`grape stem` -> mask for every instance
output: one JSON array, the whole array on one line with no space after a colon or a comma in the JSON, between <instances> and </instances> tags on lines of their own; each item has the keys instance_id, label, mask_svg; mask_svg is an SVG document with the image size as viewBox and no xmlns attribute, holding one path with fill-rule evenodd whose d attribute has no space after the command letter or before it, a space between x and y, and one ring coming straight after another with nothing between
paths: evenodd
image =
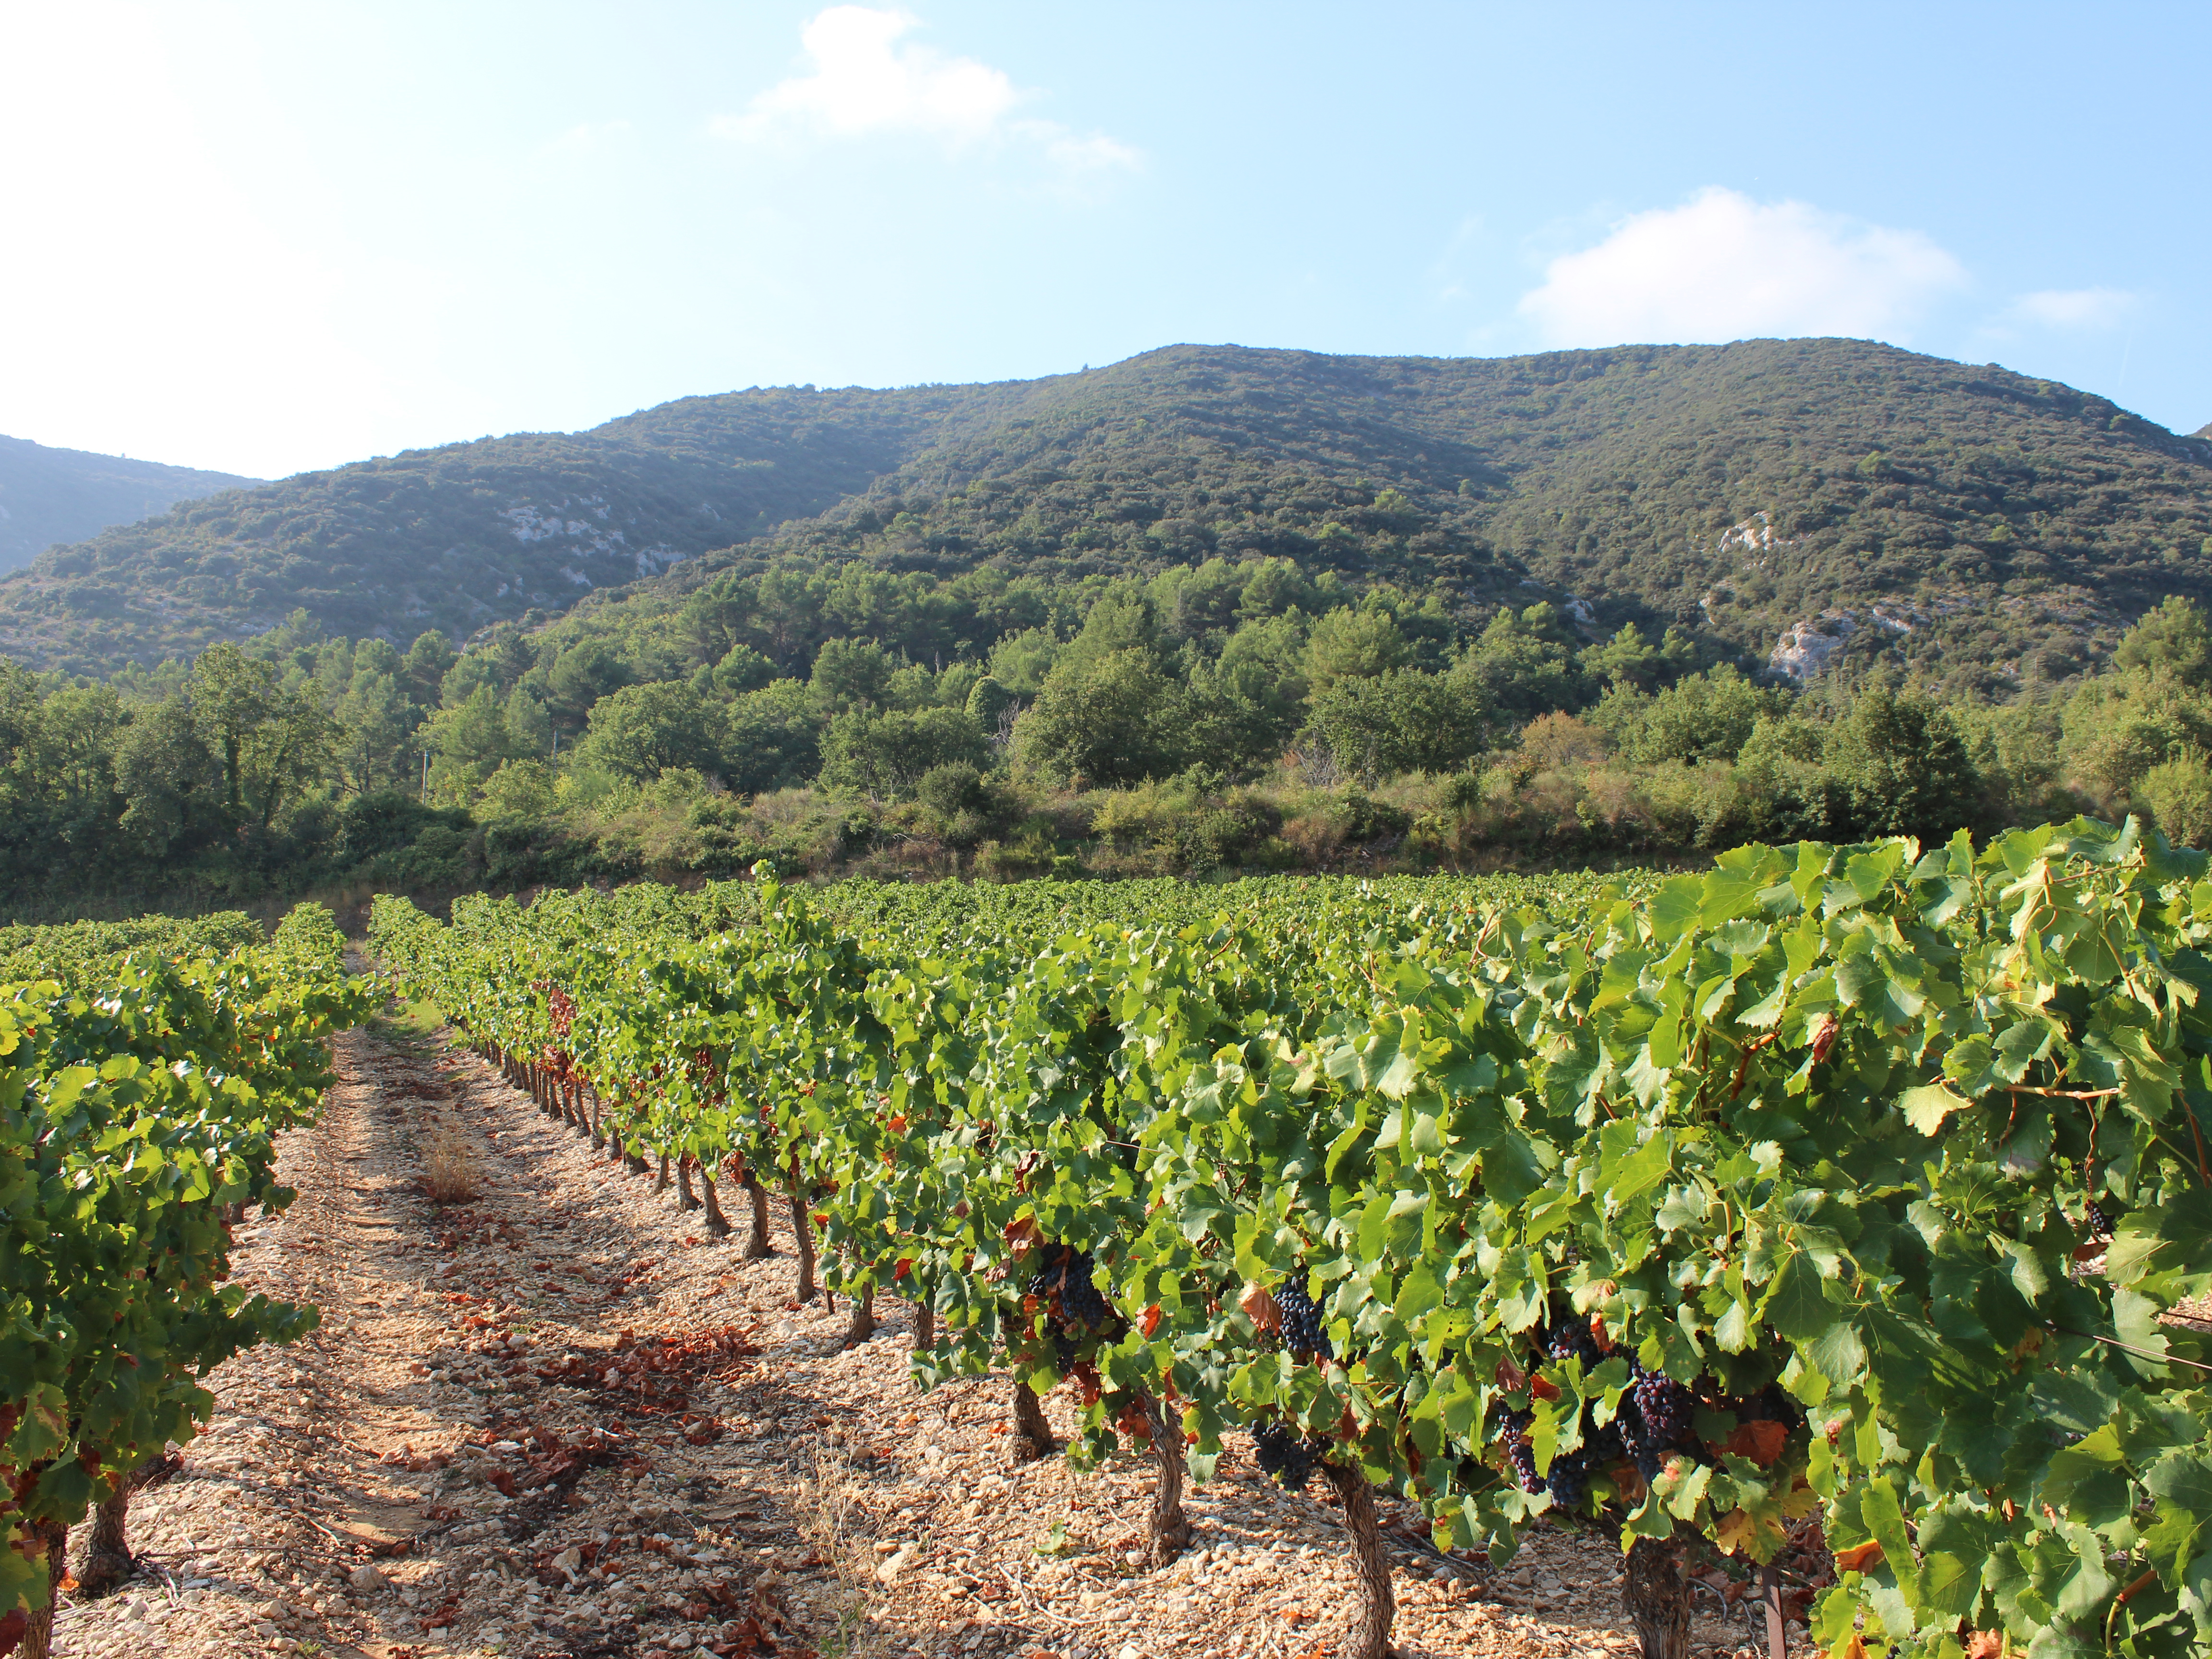
<instances>
[{"instance_id":1,"label":"grape stem","mask_svg":"<svg viewBox=\"0 0 2212 1659\"><path fill-rule=\"evenodd\" d=\"M2045 1327L2053 1332L2112 1346L2130 1354L2160 1364L2181 1365L2212 1375L2212 1365L2169 1353L2164 1353L2112 1338L2053 1323Z\"/></svg>"}]
</instances>

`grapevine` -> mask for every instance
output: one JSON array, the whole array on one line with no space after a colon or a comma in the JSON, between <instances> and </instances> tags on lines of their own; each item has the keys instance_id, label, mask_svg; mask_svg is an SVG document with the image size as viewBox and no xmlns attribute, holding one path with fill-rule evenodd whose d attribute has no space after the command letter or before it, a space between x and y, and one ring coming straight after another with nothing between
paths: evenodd
<instances>
[{"instance_id":1,"label":"grapevine","mask_svg":"<svg viewBox=\"0 0 2212 1659\"><path fill-rule=\"evenodd\" d=\"M817 902L764 878L740 896L549 896L532 907L457 903L450 927L380 899L374 931L386 961L501 1054L542 1054L551 1035L548 980L574 1000L564 1053L639 1148L778 1171L819 1231L830 1288L859 1299L891 1285L928 1310L917 1382L1009 1368L1025 1389L1076 1386L1079 1462L1140 1449L1160 1471L1153 1556L1171 1553L1181 1480L1209 1479L1236 1430L1285 1479L1320 1473L1340 1499L1366 1589L1347 1650L1382 1652L1390 1614L1369 1494L1379 1484L1427 1513L1437 1546L1509 1556L1535 1518L1602 1529L1627 1550L1630 1608L1656 1652L1683 1618L1682 1550L1765 1567L1815 1517L1841 1571L1809 1615L1819 1646L1899 1657L2016 1649L2179 1655L2212 1643L2212 1487L2205 1343L2168 1311L2212 1287L2212 1186L2200 1115L2212 1103L2212 890L2203 860L2142 830L2078 822L1973 843L1736 848L1705 872L1632 888L1476 892L1444 884L1256 885L1218 915L1204 894L836 890Z\"/></svg>"},{"instance_id":2,"label":"grapevine","mask_svg":"<svg viewBox=\"0 0 2212 1659\"><path fill-rule=\"evenodd\" d=\"M101 933L52 930L46 949L84 946L35 981L0 985L0 1650L44 1654L66 1531L95 1503L120 1507L135 1471L196 1434L214 1405L199 1380L229 1355L259 1342L292 1340L314 1326L315 1310L278 1304L228 1285L230 1224L248 1203L280 1210L294 1195L272 1176L276 1133L312 1120L329 1081L327 1035L364 1018L377 998L342 969L343 940L321 907L300 906L270 942L219 950L163 931L114 955Z\"/></svg>"}]
</instances>

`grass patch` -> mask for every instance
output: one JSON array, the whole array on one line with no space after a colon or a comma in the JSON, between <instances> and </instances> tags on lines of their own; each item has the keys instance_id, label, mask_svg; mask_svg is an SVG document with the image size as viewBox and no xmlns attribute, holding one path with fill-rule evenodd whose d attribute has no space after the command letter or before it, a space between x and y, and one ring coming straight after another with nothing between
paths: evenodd
<instances>
[{"instance_id":1,"label":"grass patch","mask_svg":"<svg viewBox=\"0 0 2212 1659\"><path fill-rule=\"evenodd\" d=\"M474 1150L460 1131L442 1126L430 1136L422 1158L422 1188L426 1196L434 1204L443 1206L465 1202L476 1198L481 1190L480 1170Z\"/></svg>"}]
</instances>

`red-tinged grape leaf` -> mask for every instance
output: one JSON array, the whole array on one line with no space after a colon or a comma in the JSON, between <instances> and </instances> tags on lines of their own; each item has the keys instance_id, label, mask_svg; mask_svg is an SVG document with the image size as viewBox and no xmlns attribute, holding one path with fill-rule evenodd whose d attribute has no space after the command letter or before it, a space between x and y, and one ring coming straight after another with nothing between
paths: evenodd
<instances>
[{"instance_id":1,"label":"red-tinged grape leaf","mask_svg":"<svg viewBox=\"0 0 2212 1659\"><path fill-rule=\"evenodd\" d=\"M1870 1540L1834 1553L1835 1567L1840 1571L1863 1571L1871 1565L1882 1559L1884 1552L1879 1541Z\"/></svg>"},{"instance_id":2,"label":"red-tinged grape leaf","mask_svg":"<svg viewBox=\"0 0 2212 1659\"><path fill-rule=\"evenodd\" d=\"M1788 1442L1790 1432L1785 1425L1775 1421L1741 1423L1727 1439L1724 1449L1765 1468L1779 1458Z\"/></svg>"},{"instance_id":3,"label":"red-tinged grape leaf","mask_svg":"<svg viewBox=\"0 0 2212 1659\"><path fill-rule=\"evenodd\" d=\"M1238 1307L1261 1332L1273 1332L1280 1328L1280 1314L1273 1296L1264 1287L1255 1283L1248 1283L1238 1297ZM1157 1325L1157 1310L1148 1310L1148 1324Z\"/></svg>"}]
</instances>

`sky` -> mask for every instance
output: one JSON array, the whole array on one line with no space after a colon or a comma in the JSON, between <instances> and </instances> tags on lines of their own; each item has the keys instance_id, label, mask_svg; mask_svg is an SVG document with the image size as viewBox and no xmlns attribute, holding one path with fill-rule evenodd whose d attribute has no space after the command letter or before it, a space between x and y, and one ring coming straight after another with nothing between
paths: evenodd
<instances>
[{"instance_id":1,"label":"sky","mask_svg":"<svg viewBox=\"0 0 2212 1659\"><path fill-rule=\"evenodd\" d=\"M696 0L0 0L0 434L264 477L493 433L583 428L676 397L769 384L897 386L1066 373L1184 340L1353 353L1498 356L1565 347L1845 333L2072 383L2183 432L2212 421L2212 200L2203 88L2212 82L2212 7L2197 4L1641 5L1030 3L915 0L911 8Z\"/></svg>"}]
</instances>

